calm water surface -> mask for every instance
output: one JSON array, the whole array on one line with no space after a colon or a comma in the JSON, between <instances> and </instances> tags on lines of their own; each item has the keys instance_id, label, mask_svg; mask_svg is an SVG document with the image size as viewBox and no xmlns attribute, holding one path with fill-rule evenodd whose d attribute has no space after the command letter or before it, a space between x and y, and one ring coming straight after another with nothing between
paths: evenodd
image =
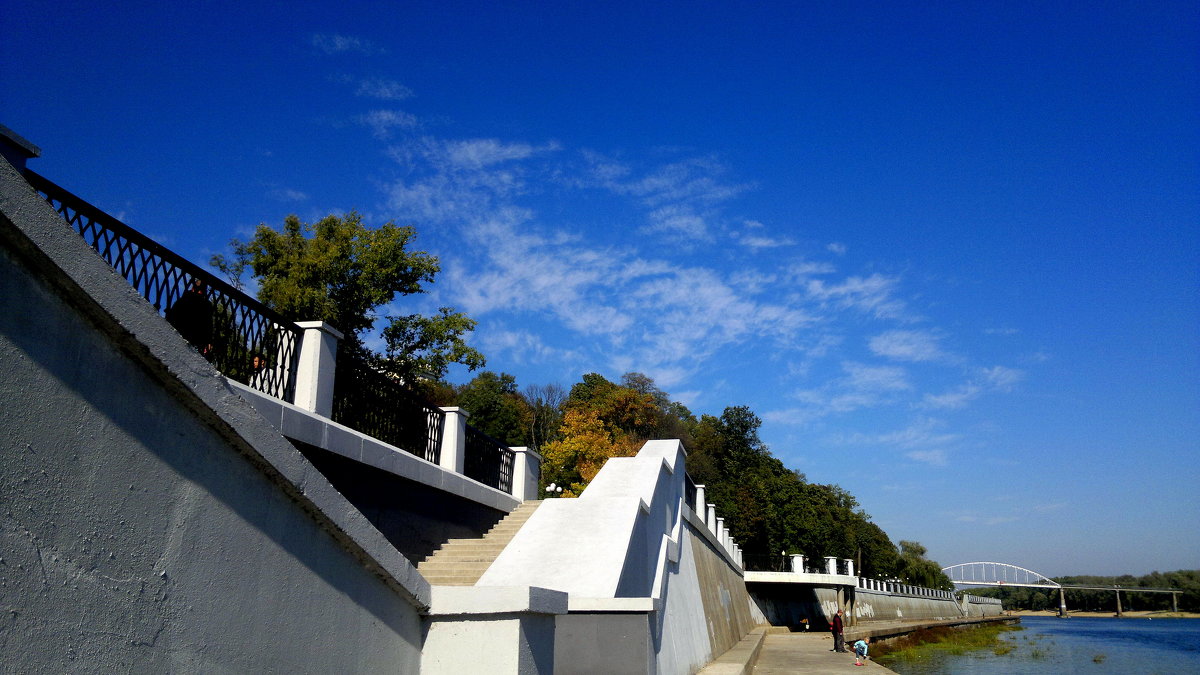
<instances>
[{"instance_id":1,"label":"calm water surface","mask_svg":"<svg viewBox=\"0 0 1200 675\"><path fill-rule=\"evenodd\" d=\"M918 661L898 661L887 664L889 668L902 675L1035 675L1045 673L1078 673L1092 675L1200 674L1200 619L1161 619L1155 620L1075 617L1064 620L1051 617L1021 617L1022 630L1002 634L1001 638L1015 647L1009 654L999 655L987 650L958 655L943 655Z\"/></svg>"}]
</instances>

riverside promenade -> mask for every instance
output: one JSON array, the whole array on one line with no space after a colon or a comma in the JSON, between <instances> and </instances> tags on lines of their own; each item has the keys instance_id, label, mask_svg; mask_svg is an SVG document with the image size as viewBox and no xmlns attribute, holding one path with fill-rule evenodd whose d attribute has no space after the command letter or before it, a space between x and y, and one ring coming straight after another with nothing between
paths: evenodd
<instances>
[{"instance_id":1,"label":"riverside promenade","mask_svg":"<svg viewBox=\"0 0 1200 675\"><path fill-rule=\"evenodd\" d=\"M734 647L700 671L700 675L822 675L852 671L883 673L894 672L869 660L864 668L854 666L855 659L852 652L839 654L833 651L832 635L827 631L793 632L784 627L759 626ZM941 620L882 621L865 623L845 629L847 650L854 641L863 637L880 638L894 637L925 628L1014 621L1014 617L965 617L960 619Z\"/></svg>"}]
</instances>

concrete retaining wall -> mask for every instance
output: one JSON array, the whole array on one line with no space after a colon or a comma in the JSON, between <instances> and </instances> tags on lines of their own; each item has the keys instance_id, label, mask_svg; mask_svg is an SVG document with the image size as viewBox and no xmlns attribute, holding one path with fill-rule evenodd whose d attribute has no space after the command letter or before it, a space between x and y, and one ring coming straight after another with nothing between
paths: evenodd
<instances>
[{"instance_id":1,"label":"concrete retaining wall","mask_svg":"<svg viewBox=\"0 0 1200 675\"><path fill-rule=\"evenodd\" d=\"M982 598L964 594L961 605L965 616L974 617L994 617L1003 615L1003 610L1002 605L998 602L994 602L992 598Z\"/></svg>"},{"instance_id":2,"label":"concrete retaining wall","mask_svg":"<svg viewBox=\"0 0 1200 675\"><path fill-rule=\"evenodd\" d=\"M945 619L958 618L964 615L957 601L949 599L897 595L861 589L854 591L853 616L860 621L911 619Z\"/></svg>"},{"instance_id":3,"label":"concrete retaining wall","mask_svg":"<svg viewBox=\"0 0 1200 675\"><path fill-rule=\"evenodd\" d=\"M421 612L429 602L429 587L406 560L306 460L273 429L26 185L9 164L0 160L0 420L3 446L0 533L0 647L6 672L417 672L420 664Z\"/></svg>"},{"instance_id":4,"label":"concrete retaining wall","mask_svg":"<svg viewBox=\"0 0 1200 675\"><path fill-rule=\"evenodd\" d=\"M837 589L806 584L787 584L783 583L765 584L755 583L750 590L751 597L769 622L773 625L803 627L806 621L811 630L828 631L831 620L839 605L845 609L847 615L860 622L911 619L947 619L958 618L966 615L958 602L950 599L921 597L866 590L861 588L854 589L840 597ZM981 617L986 614L978 613L972 615Z\"/></svg>"}]
</instances>

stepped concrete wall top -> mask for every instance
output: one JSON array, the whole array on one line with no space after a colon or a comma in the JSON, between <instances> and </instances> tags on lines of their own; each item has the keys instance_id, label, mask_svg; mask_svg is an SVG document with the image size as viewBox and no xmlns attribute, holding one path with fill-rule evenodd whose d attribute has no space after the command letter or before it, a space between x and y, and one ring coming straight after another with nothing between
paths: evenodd
<instances>
[{"instance_id":1,"label":"stepped concrete wall top","mask_svg":"<svg viewBox=\"0 0 1200 675\"><path fill-rule=\"evenodd\" d=\"M7 670L26 672L416 672L420 664L421 613L430 602L430 588L401 554L137 295L24 182L8 163L0 161L0 396L3 444L0 599L5 608L0 644Z\"/></svg>"},{"instance_id":2,"label":"stepped concrete wall top","mask_svg":"<svg viewBox=\"0 0 1200 675\"><path fill-rule=\"evenodd\" d=\"M569 613L556 619L555 673L692 673L733 645L762 619L746 593L741 570L725 546L683 501L685 453L678 441L650 441L635 457L610 459L579 498L546 500L535 512L478 582L478 586L535 586L569 593Z\"/></svg>"}]
</instances>

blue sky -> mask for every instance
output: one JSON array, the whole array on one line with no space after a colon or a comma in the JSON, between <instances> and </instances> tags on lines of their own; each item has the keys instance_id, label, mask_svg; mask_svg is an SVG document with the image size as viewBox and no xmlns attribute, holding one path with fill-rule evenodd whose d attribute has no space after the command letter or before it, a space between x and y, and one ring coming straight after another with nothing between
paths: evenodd
<instances>
[{"instance_id":1,"label":"blue sky","mask_svg":"<svg viewBox=\"0 0 1200 675\"><path fill-rule=\"evenodd\" d=\"M892 3L606 3L583 9L560 3L123 3L113 4L8 1L0 57L0 121L44 149L31 167L201 263L259 223L359 209L370 221L413 224L445 269L429 296L397 301L396 312L454 306L480 320L473 341L489 357L489 368L514 374L521 385L576 382L583 373L645 372L699 415L745 404L763 418L762 437L788 466L848 489L893 539L919 539L942 564L996 559L1051 574L1113 574L1200 567L1200 363L1200 12L1193 3L928 3L907 10Z\"/></svg>"}]
</instances>

